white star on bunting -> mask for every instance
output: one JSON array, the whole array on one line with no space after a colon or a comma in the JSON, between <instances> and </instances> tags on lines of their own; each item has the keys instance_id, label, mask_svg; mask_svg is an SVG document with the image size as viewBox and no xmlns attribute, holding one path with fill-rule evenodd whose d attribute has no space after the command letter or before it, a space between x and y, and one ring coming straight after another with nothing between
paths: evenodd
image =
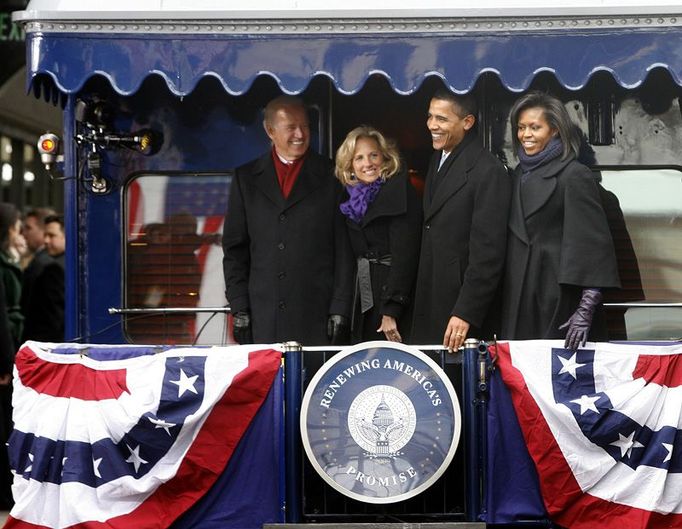
<instances>
[{"instance_id":1,"label":"white star on bunting","mask_svg":"<svg viewBox=\"0 0 682 529\"><path fill-rule=\"evenodd\" d=\"M96 459L93 459L93 471L96 477L100 478L102 477L99 470L99 467L103 459L104 458L100 458Z\"/></svg>"},{"instance_id":2,"label":"white star on bunting","mask_svg":"<svg viewBox=\"0 0 682 529\"><path fill-rule=\"evenodd\" d=\"M667 450L667 454L664 460L663 461L664 463L670 461L672 456L673 448L673 444L667 443L662 443L663 447Z\"/></svg>"},{"instance_id":3,"label":"white star on bunting","mask_svg":"<svg viewBox=\"0 0 682 529\"><path fill-rule=\"evenodd\" d=\"M126 446L130 452L130 457L125 461L134 465L135 471L137 473L141 464L145 464L149 462L143 459L142 459L139 453L140 448L139 444L134 450L128 445L126 443Z\"/></svg>"},{"instance_id":4,"label":"white star on bunting","mask_svg":"<svg viewBox=\"0 0 682 529\"><path fill-rule=\"evenodd\" d=\"M633 448L642 448L645 446L640 443L633 440L635 433L634 430L631 434L626 437L619 433L619 440L613 442L609 445L615 446L619 448L621 453L621 457L627 456L628 458L631 457L631 453Z\"/></svg>"},{"instance_id":5,"label":"white star on bunting","mask_svg":"<svg viewBox=\"0 0 682 529\"><path fill-rule=\"evenodd\" d=\"M600 398L600 396L591 397L587 395L582 395L579 399L575 399L570 401L571 402L580 405L580 415L584 414L589 410L599 414L599 412L595 404Z\"/></svg>"},{"instance_id":6,"label":"white star on bunting","mask_svg":"<svg viewBox=\"0 0 682 529\"><path fill-rule=\"evenodd\" d=\"M155 425L155 429L162 428L169 434L167 435L171 435L170 431L169 429L177 424L173 423L167 422L157 418L153 417L149 417L149 421L153 424Z\"/></svg>"},{"instance_id":7,"label":"white star on bunting","mask_svg":"<svg viewBox=\"0 0 682 529\"><path fill-rule=\"evenodd\" d=\"M576 358L578 353L574 353L569 359L563 358L562 356L558 356L563 366L559 373L560 374L568 373L575 379L577 379L576 371L578 367L582 367L586 364L578 364Z\"/></svg>"},{"instance_id":8,"label":"white star on bunting","mask_svg":"<svg viewBox=\"0 0 682 529\"><path fill-rule=\"evenodd\" d=\"M178 398L182 396L186 391L190 391L198 395L198 393L194 386L195 383L198 378L198 375L194 375L190 377L187 376L183 369L180 369L180 379L176 381L169 381L178 386Z\"/></svg>"}]
</instances>

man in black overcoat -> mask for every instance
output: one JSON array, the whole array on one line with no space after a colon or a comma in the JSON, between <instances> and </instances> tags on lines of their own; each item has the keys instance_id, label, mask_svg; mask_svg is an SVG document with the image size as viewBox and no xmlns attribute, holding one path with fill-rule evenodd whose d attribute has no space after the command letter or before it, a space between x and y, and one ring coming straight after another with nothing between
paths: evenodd
<instances>
[{"instance_id":1,"label":"man in black overcoat","mask_svg":"<svg viewBox=\"0 0 682 529\"><path fill-rule=\"evenodd\" d=\"M42 269L35 279L27 303L23 336L23 340L32 340L48 342L63 342L65 327L64 310L65 296L64 292L65 278L64 260L65 256L65 237L63 216L57 215L49 215L44 220L45 250L51 259Z\"/></svg>"},{"instance_id":2,"label":"man in black overcoat","mask_svg":"<svg viewBox=\"0 0 682 529\"><path fill-rule=\"evenodd\" d=\"M280 96L267 105L264 116L264 127L272 143L272 149L259 158L237 169L231 185L223 241L226 294L233 315L234 337L240 343L271 343L295 340L305 345L322 345L341 342L348 330L351 303L353 262L347 236L340 215L336 215L341 187L333 175L330 162L309 149L310 136L307 111L300 100L291 96Z\"/></svg>"},{"instance_id":3,"label":"man in black overcoat","mask_svg":"<svg viewBox=\"0 0 682 529\"><path fill-rule=\"evenodd\" d=\"M443 90L436 93L431 100L427 122L435 152L431 159L424 190L424 218L420 259L416 285L412 341L416 344L442 344L451 351L459 348L467 337L488 338L491 332L490 314L504 266L508 213L511 194L511 183L505 168L479 141L475 129L477 107L472 96L459 96Z\"/></svg>"},{"instance_id":4,"label":"man in black overcoat","mask_svg":"<svg viewBox=\"0 0 682 529\"><path fill-rule=\"evenodd\" d=\"M52 209L46 208L36 208L27 212L24 219L22 230L28 248L32 255L31 259L24 271L22 279L21 306L22 313L27 316L29 302L33 288L37 279L47 264L51 263L53 259L49 255L45 246L45 218L56 213Z\"/></svg>"}]
</instances>

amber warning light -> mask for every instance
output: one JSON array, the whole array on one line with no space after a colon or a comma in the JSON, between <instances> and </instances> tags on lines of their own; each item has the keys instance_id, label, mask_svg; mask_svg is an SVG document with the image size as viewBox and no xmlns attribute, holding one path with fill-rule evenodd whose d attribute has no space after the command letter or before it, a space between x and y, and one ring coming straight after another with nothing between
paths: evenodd
<instances>
[{"instance_id":1,"label":"amber warning light","mask_svg":"<svg viewBox=\"0 0 682 529\"><path fill-rule=\"evenodd\" d=\"M59 141L58 137L54 134L50 133L47 133L42 135L39 139L38 148L41 154L56 154L58 149Z\"/></svg>"},{"instance_id":2,"label":"amber warning light","mask_svg":"<svg viewBox=\"0 0 682 529\"><path fill-rule=\"evenodd\" d=\"M46 138L42 140L40 147L41 151L42 151L46 153L51 153L55 152L57 148L57 144L55 140L51 138Z\"/></svg>"},{"instance_id":3,"label":"amber warning light","mask_svg":"<svg viewBox=\"0 0 682 529\"><path fill-rule=\"evenodd\" d=\"M47 170L50 172L52 165L60 159L58 155L59 145L59 137L51 132L41 135L38 141L37 146L41 156L41 159Z\"/></svg>"}]
</instances>

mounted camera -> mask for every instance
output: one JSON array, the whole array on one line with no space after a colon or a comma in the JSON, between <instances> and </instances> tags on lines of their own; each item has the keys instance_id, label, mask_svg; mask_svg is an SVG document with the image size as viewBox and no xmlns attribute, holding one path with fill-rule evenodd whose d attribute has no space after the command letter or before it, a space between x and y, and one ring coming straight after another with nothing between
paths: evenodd
<instances>
[{"instance_id":1,"label":"mounted camera","mask_svg":"<svg viewBox=\"0 0 682 529\"><path fill-rule=\"evenodd\" d=\"M130 149L147 156L155 154L160 148L163 141L162 133L146 128L135 132L125 133L113 131L113 113L109 105L103 101L95 100L89 102L78 100L75 107L75 117L79 129L75 137L78 144L90 144L102 149L123 147Z\"/></svg>"},{"instance_id":2,"label":"mounted camera","mask_svg":"<svg viewBox=\"0 0 682 529\"><path fill-rule=\"evenodd\" d=\"M95 193L102 194L109 191L109 184L101 174L101 151L106 149L125 148L132 150L146 156L152 155L158 152L163 142L162 133L146 128L135 132L127 133L116 132L113 128L113 113L110 106L106 102L99 100L86 101L77 100L74 113L77 125L77 132L74 138L77 144L87 148L86 160L91 182L91 190Z\"/></svg>"}]
</instances>

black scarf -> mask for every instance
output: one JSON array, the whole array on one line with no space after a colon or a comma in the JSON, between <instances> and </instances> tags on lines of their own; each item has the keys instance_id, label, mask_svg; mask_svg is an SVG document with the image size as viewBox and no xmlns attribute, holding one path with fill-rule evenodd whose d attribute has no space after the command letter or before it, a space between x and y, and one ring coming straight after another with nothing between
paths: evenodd
<instances>
[{"instance_id":1,"label":"black scarf","mask_svg":"<svg viewBox=\"0 0 682 529\"><path fill-rule=\"evenodd\" d=\"M532 155L527 155L522 146L519 147L518 154L520 165L522 172L522 182L524 182L530 172L537 168L558 157L563 153L563 142L559 136L555 136L546 144L543 150L536 154Z\"/></svg>"}]
</instances>

